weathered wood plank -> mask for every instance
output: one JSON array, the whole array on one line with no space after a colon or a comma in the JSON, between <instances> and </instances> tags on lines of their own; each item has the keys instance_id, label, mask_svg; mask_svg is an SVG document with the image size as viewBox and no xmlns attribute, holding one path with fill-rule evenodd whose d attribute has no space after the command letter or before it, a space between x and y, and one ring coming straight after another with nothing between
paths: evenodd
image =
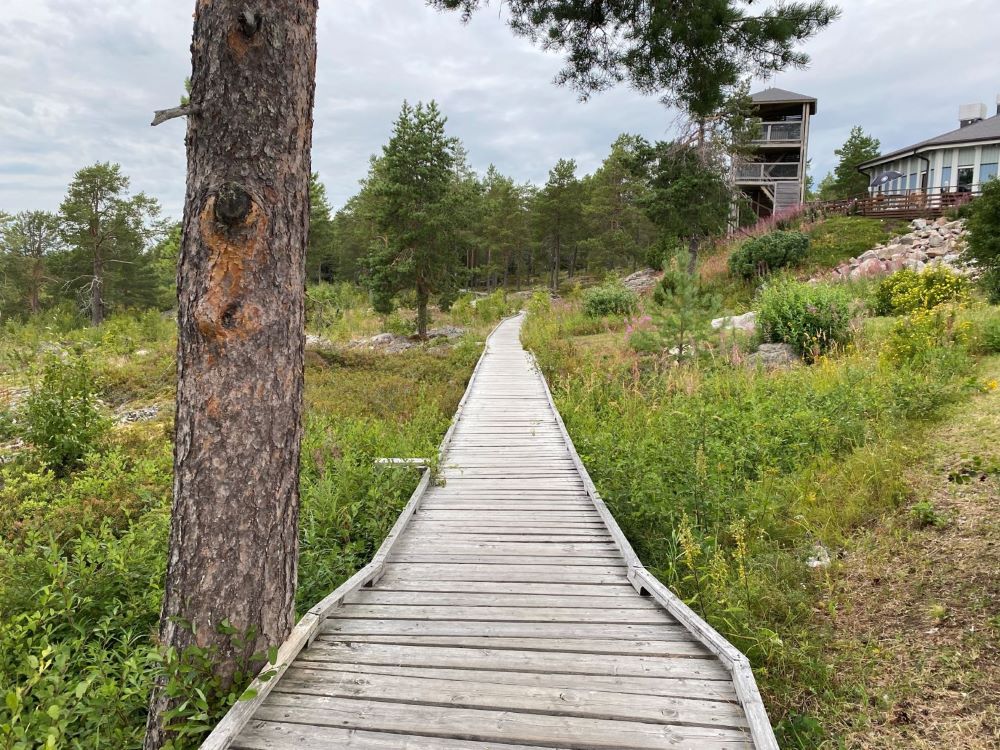
<instances>
[{"instance_id":1,"label":"weathered wood plank","mask_svg":"<svg viewBox=\"0 0 1000 750\"><path fill-rule=\"evenodd\" d=\"M381 644L342 643L317 640L299 656L302 662L322 662L440 667L505 671L536 671L551 673L676 678L731 682L730 674L714 659L645 657L641 656L612 656L597 654L563 654L528 650L472 649Z\"/></svg>"},{"instance_id":2,"label":"weathered wood plank","mask_svg":"<svg viewBox=\"0 0 1000 750\"><path fill-rule=\"evenodd\" d=\"M651 697L591 690L561 690L553 688L516 686L414 677L314 670L292 667L274 692L331 697L359 698L419 704L533 712L553 715L643 721L654 723L731 728L746 728L746 721L739 707L731 704L696 699Z\"/></svg>"},{"instance_id":3,"label":"weathered wood plank","mask_svg":"<svg viewBox=\"0 0 1000 750\"><path fill-rule=\"evenodd\" d=\"M547 748L517 744L486 742L477 742L419 735L407 735L394 732L376 732L361 729L305 725L290 723L253 720L231 747L243 750L328 750L332 748L343 748L347 750L552 750Z\"/></svg>"},{"instance_id":4,"label":"weathered wood plank","mask_svg":"<svg viewBox=\"0 0 1000 750\"><path fill-rule=\"evenodd\" d=\"M504 684L549 687L562 689L593 690L639 695L651 695L669 697L682 697L736 703L736 695L731 683L725 681L651 677L563 674L536 672L489 670L438 667L418 667L406 665L379 665L326 662L298 663L297 665L308 669L414 676L464 681L476 684Z\"/></svg>"},{"instance_id":5,"label":"weathered wood plank","mask_svg":"<svg viewBox=\"0 0 1000 750\"><path fill-rule=\"evenodd\" d=\"M424 734L476 741L505 741L522 744L545 744L564 747L618 750L660 750L665 746L699 747L703 750L746 750L748 737L743 730L656 724L630 721L618 721L503 711L495 711L280 693L273 693L269 702L259 710L261 720L408 733L419 727Z\"/></svg>"},{"instance_id":6,"label":"weathered wood plank","mask_svg":"<svg viewBox=\"0 0 1000 750\"><path fill-rule=\"evenodd\" d=\"M607 596L575 596L543 594L507 593L408 591L390 591L379 589L360 589L345 597L345 604L396 604L474 607L479 606L532 607L555 608L565 607L578 608L603 608L648 610L661 611L659 605L647 598L625 596L621 602Z\"/></svg>"},{"instance_id":7,"label":"weathered wood plank","mask_svg":"<svg viewBox=\"0 0 1000 750\"><path fill-rule=\"evenodd\" d=\"M431 620L437 619L456 620L487 620L517 622L573 622L655 624L671 624L675 620L660 609L632 610L634 609L568 607L556 608L481 606L453 606L374 604L345 604L334 610L337 618Z\"/></svg>"}]
</instances>

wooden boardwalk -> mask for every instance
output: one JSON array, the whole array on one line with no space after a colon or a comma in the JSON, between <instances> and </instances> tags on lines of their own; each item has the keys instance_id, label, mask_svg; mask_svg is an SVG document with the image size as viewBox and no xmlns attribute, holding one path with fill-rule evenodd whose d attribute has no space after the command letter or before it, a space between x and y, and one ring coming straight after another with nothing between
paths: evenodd
<instances>
[{"instance_id":1,"label":"wooden boardwalk","mask_svg":"<svg viewBox=\"0 0 1000 750\"><path fill-rule=\"evenodd\" d=\"M256 685L257 698L236 704L203 748L358 748L362 750L488 748L777 748L746 660L643 569L597 494L570 441L544 381L519 343L520 316L503 321L491 336L442 448L442 475L432 484L426 475L374 561L305 616L279 654L278 676Z\"/></svg>"}]
</instances>

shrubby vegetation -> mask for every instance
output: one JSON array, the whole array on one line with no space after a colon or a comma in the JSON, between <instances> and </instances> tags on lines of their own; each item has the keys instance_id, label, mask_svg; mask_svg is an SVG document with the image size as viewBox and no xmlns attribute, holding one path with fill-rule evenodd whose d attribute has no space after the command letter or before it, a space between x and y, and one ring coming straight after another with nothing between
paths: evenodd
<instances>
[{"instance_id":1,"label":"shrubby vegetation","mask_svg":"<svg viewBox=\"0 0 1000 750\"><path fill-rule=\"evenodd\" d=\"M838 346L844 345L849 340L852 303L850 295L842 286L814 285L786 279L779 279L763 285L756 300L757 324L764 341L787 343L792 345L798 353L810 361Z\"/></svg>"},{"instance_id":2,"label":"shrubby vegetation","mask_svg":"<svg viewBox=\"0 0 1000 750\"><path fill-rule=\"evenodd\" d=\"M240 685L224 689L210 676L211 653L195 649L164 657L153 642L162 593L171 490L174 328L172 321L154 313L117 314L93 328L72 311L51 310L24 324L5 323L0 349L0 374L5 384L41 387L18 403L5 430L28 437L31 445L0 468L0 747L134 747L140 744L152 680L163 674L184 705L170 720L184 732L177 748L195 747L205 731L236 698ZM297 607L300 614L366 563L386 535L416 483L417 472L376 467L373 458L388 455L434 455L478 355L483 333L512 308L503 290L468 305L470 335L449 347L417 348L394 356L358 351L309 352L307 364L306 419L302 457L299 585ZM311 288L310 319L326 334L349 321L361 332L382 327L367 305L367 295L347 286ZM111 407L153 404L165 407L153 421L111 428ZM353 337L345 326L341 338Z\"/></svg>"},{"instance_id":3,"label":"shrubby vegetation","mask_svg":"<svg viewBox=\"0 0 1000 750\"><path fill-rule=\"evenodd\" d=\"M748 280L756 276L763 276L780 269L799 264L805 259L809 248L809 237L801 232L793 231L777 231L747 240L729 257L729 266L731 273Z\"/></svg>"},{"instance_id":4,"label":"shrubby vegetation","mask_svg":"<svg viewBox=\"0 0 1000 750\"><path fill-rule=\"evenodd\" d=\"M1000 302L1000 180L994 179L987 182L983 187L982 194L969 206L967 223L968 237L968 246L966 254L977 263L982 274L982 284L993 302Z\"/></svg>"},{"instance_id":5,"label":"shrubby vegetation","mask_svg":"<svg viewBox=\"0 0 1000 750\"><path fill-rule=\"evenodd\" d=\"M839 682L829 665L835 648L823 611L831 596L824 568L806 565L819 547L832 553L855 533L907 500L902 471L908 455L898 441L967 393L975 365L967 341L984 340L1000 318L995 307L937 308L943 319L952 314L951 332L967 329L968 334L925 337L918 356L889 356L900 334L876 320L848 326L852 310L864 311L864 300L853 299L850 288L802 284L780 278L767 285L760 295L762 323L797 345L815 364L770 374L743 365L740 341L717 334L710 351L681 363L630 351L623 336L586 330L573 303L532 306L524 337L545 370L571 435L598 488L644 563L751 658L783 747L815 748L832 741L830 725L859 700L849 684Z\"/></svg>"},{"instance_id":6,"label":"shrubby vegetation","mask_svg":"<svg viewBox=\"0 0 1000 750\"><path fill-rule=\"evenodd\" d=\"M909 269L902 269L881 280L875 288L872 299L872 307L875 314L884 316L908 313L918 310L928 310L947 302L968 300L972 286L966 278L957 274L944 266L931 266L918 273Z\"/></svg>"},{"instance_id":7,"label":"shrubby vegetation","mask_svg":"<svg viewBox=\"0 0 1000 750\"><path fill-rule=\"evenodd\" d=\"M586 314L592 317L599 317L613 315L628 315L634 311L638 302L636 294L617 282L613 282L589 289L583 294L583 304Z\"/></svg>"}]
</instances>

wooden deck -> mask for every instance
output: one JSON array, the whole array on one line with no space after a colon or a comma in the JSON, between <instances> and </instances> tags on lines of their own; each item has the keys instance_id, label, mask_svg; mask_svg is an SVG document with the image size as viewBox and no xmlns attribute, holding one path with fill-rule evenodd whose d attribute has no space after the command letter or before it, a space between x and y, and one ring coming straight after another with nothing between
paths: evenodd
<instances>
[{"instance_id":1,"label":"wooden deck","mask_svg":"<svg viewBox=\"0 0 1000 750\"><path fill-rule=\"evenodd\" d=\"M437 483L424 479L374 561L306 615L280 651L277 677L256 684L257 698L237 704L206 741L204 748L478 749L577 748L777 748L745 658L644 570L597 494L570 441L544 381L519 343L520 316L502 322L491 336L442 448L442 473Z\"/></svg>"}]
</instances>

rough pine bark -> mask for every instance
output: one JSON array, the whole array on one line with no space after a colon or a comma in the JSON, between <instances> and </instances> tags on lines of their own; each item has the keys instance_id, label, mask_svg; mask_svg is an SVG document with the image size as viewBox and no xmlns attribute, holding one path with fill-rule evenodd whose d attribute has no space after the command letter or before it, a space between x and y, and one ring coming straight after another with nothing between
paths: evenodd
<instances>
[{"instance_id":1,"label":"rough pine bark","mask_svg":"<svg viewBox=\"0 0 1000 750\"><path fill-rule=\"evenodd\" d=\"M197 0L192 48L191 109L187 125L188 174L178 275L179 332L173 502L166 587L160 626L161 643L179 650L190 644L218 649L217 673L228 682L238 664L285 640L293 625L297 561L298 482L303 377L305 253L308 235L310 158L316 51L316 0ZM152 695L145 749L160 748L168 738L160 719L169 704L161 683ZM223 621L252 638L241 652L217 629Z\"/></svg>"}]
</instances>

